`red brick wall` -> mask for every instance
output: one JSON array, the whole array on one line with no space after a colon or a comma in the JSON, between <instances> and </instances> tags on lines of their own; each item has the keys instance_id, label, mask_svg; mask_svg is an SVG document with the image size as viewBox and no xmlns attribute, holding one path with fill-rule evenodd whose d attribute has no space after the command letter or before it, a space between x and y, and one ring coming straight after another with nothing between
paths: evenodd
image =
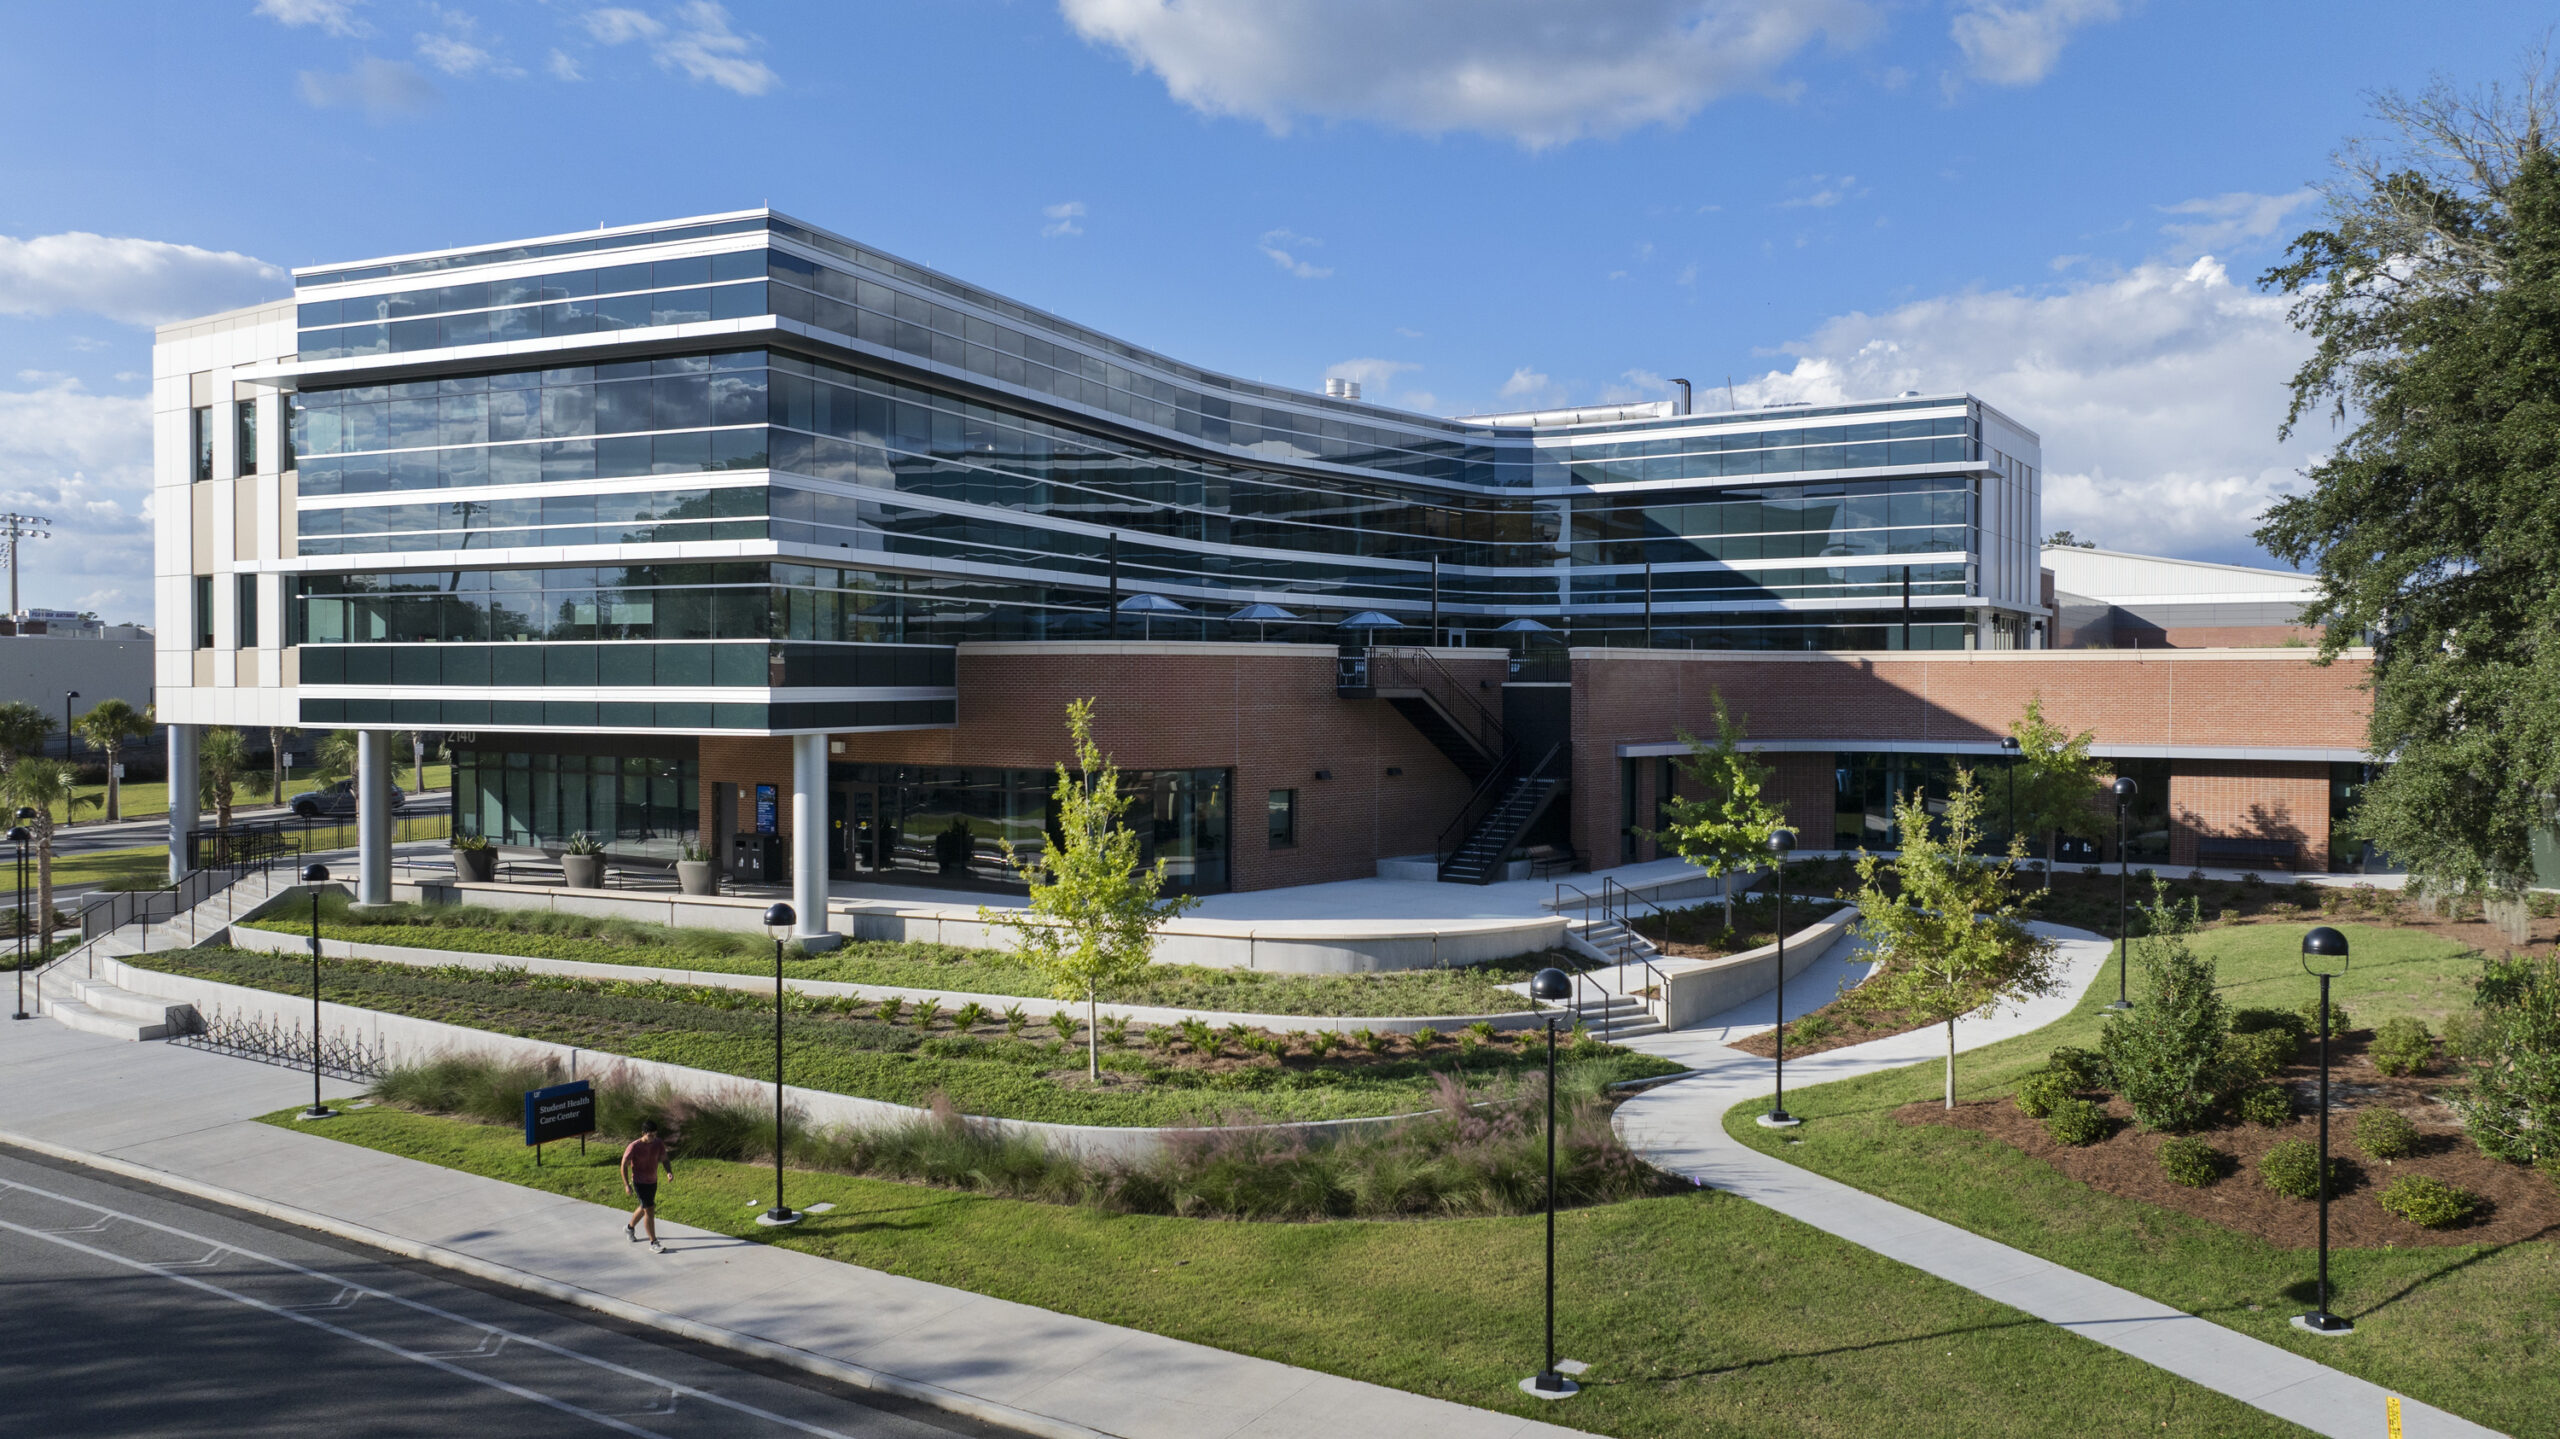
<instances>
[{"instance_id":1,"label":"red brick wall","mask_svg":"<svg viewBox=\"0 0 2560 1439\"><path fill-rule=\"evenodd\" d=\"M1378 857L1427 852L1472 789L1464 775L1384 700L1345 700L1334 693L1335 652L1310 646L1127 643L963 645L957 655L958 725L949 729L832 736L831 761L1042 769L1070 759L1064 711L1072 699L1094 697L1096 742L1124 769L1223 768L1233 770L1230 810L1232 887L1239 890L1369 877ZM787 740L703 740L703 781L791 783ZM1267 843L1266 794L1285 787L1297 790L1297 845L1275 851ZM1443 652L1443 663L1464 680L1500 683L1506 663L1499 652Z\"/></svg>"},{"instance_id":2,"label":"red brick wall","mask_svg":"<svg viewBox=\"0 0 2560 1439\"><path fill-rule=\"evenodd\" d=\"M2329 778L2326 764L2179 760L2172 763L2169 807L2171 822L2171 866L2182 869L2194 866L2200 836L2285 839L2298 845L2297 869L2325 871L2329 864Z\"/></svg>"},{"instance_id":3,"label":"red brick wall","mask_svg":"<svg viewBox=\"0 0 2560 1439\"><path fill-rule=\"evenodd\" d=\"M2367 658L2353 654L2324 669L2296 650L1983 651L1901 655L1751 654L1581 650L1574 657L1574 845L1601 867L1615 862L1620 782L1616 747L1673 740L1679 732L1713 734L1713 698L1720 692L1752 738L1839 741L1845 750L1880 742L1994 742L2030 699L2041 696L2047 716L2070 731L2092 730L2100 743L2173 747L2318 747L2360 751L2365 741ZM1816 751L1791 763L1790 817L1817 834L1829 834L1829 755ZM2314 836L2304 853L2325 865L2325 789L2314 805L2293 791L2288 777L2257 796L2269 813L2280 798L2293 825Z\"/></svg>"},{"instance_id":4,"label":"red brick wall","mask_svg":"<svg viewBox=\"0 0 2560 1439\"><path fill-rule=\"evenodd\" d=\"M1789 827L1795 830L1799 846L1810 849L1830 848L1833 834L1838 791L1832 755L1818 752L1780 752L1762 756L1775 772L1772 789Z\"/></svg>"},{"instance_id":5,"label":"red brick wall","mask_svg":"<svg viewBox=\"0 0 2560 1439\"><path fill-rule=\"evenodd\" d=\"M777 827L784 836L792 833L792 808L788 799L792 782L790 739L782 737L704 735L699 741L699 775L704 805L710 804L711 786L722 781L738 785L731 833L750 834L754 829L753 786L759 782L777 785L781 801L777 806ZM703 822L706 844L714 827L707 813ZM725 864L727 855L717 856Z\"/></svg>"}]
</instances>

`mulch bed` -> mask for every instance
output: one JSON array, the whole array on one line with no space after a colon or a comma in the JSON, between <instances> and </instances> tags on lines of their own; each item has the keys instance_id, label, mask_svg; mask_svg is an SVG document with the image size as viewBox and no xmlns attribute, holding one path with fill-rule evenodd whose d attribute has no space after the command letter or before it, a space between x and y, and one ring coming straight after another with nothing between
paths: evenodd
<instances>
[{"instance_id":1,"label":"mulch bed","mask_svg":"<svg viewBox=\"0 0 2560 1439\"><path fill-rule=\"evenodd\" d=\"M2470 1145L2452 1111L2435 1097L2442 1077L2389 1078L2376 1072L2360 1051L2364 1033L2355 1033L2344 1059L2333 1056L2331 1154L2344 1162L2344 1188L2330 1199L2332 1244L2368 1248L2496 1244L2560 1237L2560 1185L2528 1168L2489 1158ZM1936 1101L1914 1102L1896 1113L1907 1124L1949 1124L1990 1134L2093 1188L2190 1214L2286 1249L2305 1249L2316 1244L2316 1202L2283 1196L2265 1187L2256 1170L2257 1159L2277 1143L2294 1137L2316 1142L2317 1067L2298 1064L2278 1077L2295 1092L2299 1115L2291 1125L2273 1128L2237 1123L2197 1132L2227 1157L2222 1179L2200 1189L2171 1182L2156 1157L2165 1135L2141 1131L2122 1102L2111 1097L2103 1105L2116 1124L2108 1137L2084 1148L2059 1144L2008 1099L1966 1103L1949 1112ZM2469 1190L2482 1201L2469 1223L2440 1230L2422 1228L2382 1209L2375 1196L2403 1173L2421 1173ZM2355 1115L2371 1106L2398 1109L2421 1131L2419 1153L2395 1163L2365 1159L2353 1144Z\"/></svg>"},{"instance_id":2,"label":"mulch bed","mask_svg":"<svg viewBox=\"0 0 2560 1439\"><path fill-rule=\"evenodd\" d=\"M1803 1016L1788 1031L1787 1053L1791 1057L1808 1056L1847 1046L1891 1037L1933 1024L1938 1021L1912 1018L1897 1012L1868 1014L1852 1011L1837 1001L1809 1015ZM1775 1057L1776 1040L1774 1032L1764 1032L1733 1043L1728 1047L1763 1058ZM1802 1039L1795 1028L1817 1014L1838 1027L1818 1039Z\"/></svg>"}]
</instances>

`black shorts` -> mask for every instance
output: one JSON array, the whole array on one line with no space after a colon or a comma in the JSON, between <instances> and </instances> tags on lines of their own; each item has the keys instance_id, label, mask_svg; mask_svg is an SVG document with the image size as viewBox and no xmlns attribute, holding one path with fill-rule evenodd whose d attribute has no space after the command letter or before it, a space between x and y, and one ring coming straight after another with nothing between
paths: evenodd
<instances>
[{"instance_id":1,"label":"black shorts","mask_svg":"<svg viewBox=\"0 0 2560 1439\"><path fill-rule=\"evenodd\" d=\"M655 1182L635 1182L633 1187L640 1208L655 1209L655 1197L659 1185Z\"/></svg>"}]
</instances>

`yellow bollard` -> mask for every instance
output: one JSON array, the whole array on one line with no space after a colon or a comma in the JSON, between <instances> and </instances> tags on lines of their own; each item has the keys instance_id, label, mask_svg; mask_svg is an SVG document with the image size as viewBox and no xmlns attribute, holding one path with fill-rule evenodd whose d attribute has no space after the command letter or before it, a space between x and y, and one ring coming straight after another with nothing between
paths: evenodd
<instances>
[{"instance_id":1,"label":"yellow bollard","mask_svg":"<svg viewBox=\"0 0 2560 1439\"><path fill-rule=\"evenodd\" d=\"M2387 1396L2387 1417L2388 1439L2404 1439L2402 1423L2401 1401L2398 1395Z\"/></svg>"}]
</instances>

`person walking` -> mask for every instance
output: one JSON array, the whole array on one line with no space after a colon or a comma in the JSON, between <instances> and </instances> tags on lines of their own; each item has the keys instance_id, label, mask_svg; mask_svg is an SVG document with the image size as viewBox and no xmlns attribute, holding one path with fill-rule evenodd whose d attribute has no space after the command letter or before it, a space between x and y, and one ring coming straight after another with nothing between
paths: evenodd
<instances>
[{"instance_id":1,"label":"person walking","mask_svg":"<svg viewBox=\"0 0 2560 1439\"><path fill-rule=\"evenodd\" d=\"M627 1238L640 1242L640 1228L645 1225L648 1245L652 1253L665 1253L655 1230L655 1203L661 1166L671 1177L673 1161L653 1119L643 1119L641 1135L627 1146L621 1157L620 1172L627 1193L637 1197L637 1206L625 1226Z\"/></svg>"}]
</instances>

